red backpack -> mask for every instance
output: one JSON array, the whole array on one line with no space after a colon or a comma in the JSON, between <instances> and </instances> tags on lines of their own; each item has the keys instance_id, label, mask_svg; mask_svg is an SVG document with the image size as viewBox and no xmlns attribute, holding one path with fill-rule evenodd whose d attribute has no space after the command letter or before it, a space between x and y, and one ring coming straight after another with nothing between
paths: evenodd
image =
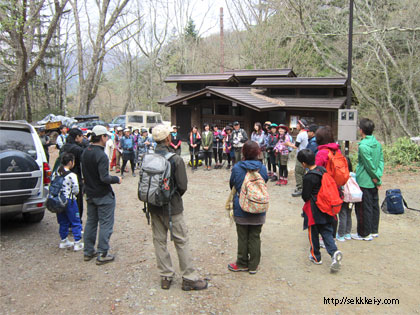
<instances>
[{"instance_id":1,"label":"red backpack","mask_svg":"<svg viewBox=\"0 0 420 315\"><path fill-rule=\"evenodd\" d=\"M316 204L320 210L320 211L332 216L336 215L340 212L342 205L343 201L340 196L337 185L335 181L331 175L323 168L318 168L311 171L309 171L313 173L321 176L322 178L321 183L321 187L318 193L317 197Z\"/></svg>"},{"instance_id":2,"label":"red backpack","mask_svg":"<svg viewBox=\"0 0 420 315\"><path fill-rule=\"evenodd\" d=\"M326 167L327 172L329 173L334 180L338 186L344 186L347 182L350 176L347 160L341 153L340 151L336 151L328 150L328 161Z\"/></svg>"}]
</instances>

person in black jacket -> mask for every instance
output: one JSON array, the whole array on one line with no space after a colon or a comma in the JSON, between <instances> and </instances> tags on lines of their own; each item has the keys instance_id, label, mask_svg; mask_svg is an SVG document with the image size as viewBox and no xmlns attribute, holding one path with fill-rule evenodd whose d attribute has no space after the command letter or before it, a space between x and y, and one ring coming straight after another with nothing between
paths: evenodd
<instances>
[{"instance_id":1,"label":"person in black jacket","mask_svg":"<svg viewBox=\"0 0 420 315\"><path fill-rule=\"evenodd\" d=\"M96 264L100 265L114 260L114 256L108 253L109 247L109 241L113 231L115 204L115 196L110 184L122 183L122 178L109 175L109 161L107 156L104 151L104 147L108 139L107 129L103 126L97 125L92 129L91 145L82 153L82 170L85 181L85 190L87 197L87 220L84 235L84 260L88 261L97 256ZM98 225L99 223L99 239L96 253L95 247Z\"/></svg>"},{"instance_id":2,"label":"person in black jacket","mask_svg":"<svg viewBox=\"0 0 420 315\"><path fill-rule=\"evenodd\" d=\"M310 251L309 260L317 265L322 264L319 240L319 235L322 236L326 249L332 260L330 268L331 272L339 271L342 257L342 253L338 250L334 240L333 227L334 217L321 211L316 204L317 197L320 190L321 189L322 177L326 170L324 167L315 165L315 153L309 149L304 149L298 152L297 158L298 162L302 163L303 168L309 169L308 173L304 175L303 181L302 198L305 202L303 209L304 213L304 229L308 229L310 245Z\"/></svg>"},{"instance_id":3,"label":"person in black jacket","mask_svg":"<svg viewBox=\"0 0 420 315\"><path fill-rule=\"evenodd\" d=\"M84 141L83 132L77 128L73 128L68 132L68 136L65 143L60 150L60 157L64 153L72 153L75 157L74 167L71 171L77 175L79 186L79 192L77 195L77 202L79 210L80 219L82 222L82 217L84 208L83 201L83 182L81 162L81 156L83 152L84 148L82 147L83 139Z\"/></svg>"}]
</instances>

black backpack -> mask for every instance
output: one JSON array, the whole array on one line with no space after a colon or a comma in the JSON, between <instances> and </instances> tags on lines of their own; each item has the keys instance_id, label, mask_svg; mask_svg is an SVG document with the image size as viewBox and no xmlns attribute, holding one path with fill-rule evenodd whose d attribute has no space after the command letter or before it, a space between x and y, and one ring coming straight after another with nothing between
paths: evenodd
<instances>
[{"instance_id":1,"label":"black backpack","mask_svg":"<svg viewBox=\"0 0 420 315\"><path fill-rule=\"evenodd\" d=\"M65 211L68 204L68 201L64 194L62 188L65 177L72 172L68 171L61 175L57 175L52 182L49 187L49 192L46 204L48 210L53 213L61 213Z\"/></svg>"}]
</instances>

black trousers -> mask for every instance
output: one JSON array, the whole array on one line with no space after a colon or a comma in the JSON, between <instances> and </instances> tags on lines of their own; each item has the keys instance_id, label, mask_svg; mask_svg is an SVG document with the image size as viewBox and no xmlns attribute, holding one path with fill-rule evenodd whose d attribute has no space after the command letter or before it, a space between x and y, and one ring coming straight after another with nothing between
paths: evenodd
<instances>
[{"instance_id":1,"label":"black trousers","mask_svg":"<svg viewBox=\"0 0 420 315\"><path fill-rule=\"evenodd\" d=\"M288 178L288 172L287 165L279 165L279 177Z\"/></svg>"},{"instance_id":2,"label":"black trousers","mask_svg":"<svg viewBox=\"0 0 420 315\"><path fill-rule=\"evenodd\" d=\"M360 236L365 237L372 233L377 235L379 226L380 212L379 203L378 188L364 188L360 187L363 193L362 202L355 203L355 209L357 221L357 232Z\"/></svg>"},{"instance_id":3,"label":"black trousers","mask_svg":"<svg viewBox=\"0 0 420 315\"><path fill-rule=\"evenodd\" d=\"M191 153L190 157L191 165L194 169L195 168L198 166L198 154L196 155Z\"/></svg>"},{"instance_id":4,"label":"black trousers","mask_svg":"<svg viewBox=\"0 0 420 315\"><path fill-rule=\"evenodd\" d=\"M213 154L215 161L216 164L220 163L221 165L222 161L223 150L222 148L216 149L218 148L213 148Z\"/></svg>"},{"instance_id":5,"label":"black trousers","mask_svg":"<svg viewBox=\"0 0 420 315\"><path fill-rule=\"evenodd\" d=\"M203 151L204 154L205 166L211 166L212 160L212 151L208 150L210 151Z\"/></svg>"},{"instance_id":6,"label":"black trousers","mask_svg":"<svg viewBox=\"0 0 420 315\"><path fill-rule=\"evenodd\" d=\"M123 159L123 162L121 170L121 174L123 174L128 161L130 161L130 162L132 173L134 173L135 165L134 160L134 156L132 157L128 160Z\"/></svg>"},{"instance_id":7,"label":"black trousers","mask_svg":"<svg viewBox=\"0 0 420 315\"><path fill-rule=\"evenodd\" d=\"M321 235L323 239L328 254L332 257L337 250L333 235L333 227L331 223L326 224L316 224L308 227L308 234L310 245L310 253L317 262L321 261L321 257L319 241L319 235Z\"/></svg>"},{"instance_id":8,"label":"black trousers","mask_svg":"<svg viewBox=\"0 0 420 315\"><path fill-rule=\"evenodd\" d=\"M232 157L230 152L226 154L227 156L228 165L231 165L232 161Z\"/></svg>"},{"instance_id":9,"label":"black trousers","mask_svg":"<svg viewBox=\"0 0 420 315\"><path fill-rule=\"evenodd\" d=\"M275 153L274 151L270 151L269 154L269 162L272 166L272 169L275 174L277 170L276 167L276 158ZM269 169L270 171L270 167L269 165Z\"/></svg>"},{"instance_id":10,"label":"black trousers","mask_svg":"<svg viewBox=\"0 0 420 315\"><path fill-rule=\"evenodd\" d=\"M84 185L81 179L79 181L79 194L76 196L77 200L78 207L79 211L80 219L82 222L83 209L84 211L83 195Z\"/></svg>"}]
</instances>

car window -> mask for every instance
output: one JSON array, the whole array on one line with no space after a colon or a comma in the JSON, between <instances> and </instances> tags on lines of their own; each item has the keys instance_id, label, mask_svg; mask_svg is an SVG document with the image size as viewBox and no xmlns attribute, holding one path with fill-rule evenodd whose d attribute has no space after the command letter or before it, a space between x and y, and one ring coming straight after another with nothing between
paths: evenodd
<instances>
[{"instance_id":1,"label":"car window","mask_svg":"<svg viewBox=\"0 0 420 315\"><path fill-rule=\"evenodd\" d=\"M131 123L129 122L134 123L143 123L143 116L138 116L132 115L134 116L128 116L128 122Z\"/></svg>"},{"instance_id":2,"label":"car window","mask_svg":"<svg viewBox=\"0 0 420 315\"><path fill-rule=\"evenodd\" d=\"M35 145L30 130L25 129L21 129L9 128L0 128L1 135L0 140L0 151L9 150L16 150L20 151L31 154L29 151L36 151Z\"/></svg>"},{"instance_id":3,"label":"car window","mask_svg":"<svg viewBox=\"0 0 420 315\"><path fill-rule=\"evenodd\" d=\"M162 123L162 119L160 115L158 116L157 117L157 121L158 123Z\"/></svg>"},{"instance_id":4,"label":"car window","mask_svg":"<svg viewBox=\"0 0 420 315\"><path fill-rule=\"evenodd\" d=\"M123 116L116 118L114 122L116 124L121 124L125 122L125 117Z\"/></svg>"},{"instance_id":5,"label":"car window","mask_svg":"<svg viewBox=\"0 0 420 315\"><path fill-rule=\"evenodd\" d=\"M147 116L147 123L156 123L156 116Z\"/></svg>"}]
</instances>

